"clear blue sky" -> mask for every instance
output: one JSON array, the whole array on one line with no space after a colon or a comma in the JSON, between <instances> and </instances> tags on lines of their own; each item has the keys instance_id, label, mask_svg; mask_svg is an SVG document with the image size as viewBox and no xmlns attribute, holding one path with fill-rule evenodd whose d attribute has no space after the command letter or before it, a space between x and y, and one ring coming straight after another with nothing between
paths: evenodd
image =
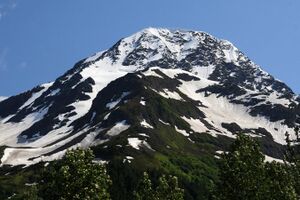
<instances>
[{"instance_id":1,"label":"clear blue sky","mask_svg":"<svg viewBox=\"0 0 300 200\"><path fill-rule=\"evenodd\" d=\"M179 0L111 0L107 1L95 0L50 0L46 1L36 0L0 0L0 96L6 96L13 95L45 82L52 81L71 67L78 60L96 52L110 47L119 39L147 27L158 27L192 29L207 32L217 37L226 39L232 42L255 62L268 72L289 85L296 93L300 93L300 11L300 0L294 0Z\"/></svg>"}]
</instances>

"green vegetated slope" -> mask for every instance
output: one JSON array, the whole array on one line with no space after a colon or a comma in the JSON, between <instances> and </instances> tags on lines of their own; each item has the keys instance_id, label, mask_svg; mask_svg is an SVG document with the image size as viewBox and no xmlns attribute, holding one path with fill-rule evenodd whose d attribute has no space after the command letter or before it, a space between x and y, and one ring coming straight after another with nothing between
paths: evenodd
<instances>
[{"instance_id":1,"label":"green vegetated slope","mask_svg":"<svg viewBox=\"0 0 300 200\"><path fill-rule=\"evenodd\" d=\"M225 147L229 144L231 140L225 137L216 138L206 133L191 133L190 139L175 130L175 125L178 129L193 132L190 127L180 116L184 116L196 118L202 115L200 111L195 107L195 103L187 102L183 102L171 99L167 99L157 94L156 92L142 88L140 92L136 96L131 98L127 103L120 106L117 116L126 116L131 127L107 143L92 148L96 156L105 159L111 160L108 169L117 178L112 177L113 183L121 183L115 189L116 199L121 199L125 196L130 200L130 194L126 188L132 189L136 183L137 177L141 176L143 171L150 171L151 177L156 177L160 174L171 174L179 177L179 181L186 189L186 199L200 199L207 198L208 190L212 189L214 183L217 179L217 160L214 156L216 151ZM147 142L151 149L146 146L142 146L137 150L128 145L128 138L133 138L136 137ZM141 120L145 120L154 128L146 128L141 126ZM141 96L146 101L146 107L140 104ZM149 78L161 85L155 78ZM126 159L127 156L135 158L131 160ZM111 116L115 116L112 112Z\"/></svg>"},{"instance_id":2,"label":"green vegetated slope","mask_svg":"<svg viewBox=\"0 0 300 200\"><path fill-rule=\"evenodd\" d=\"M185 199L209 199L209 195L215 184L218 180L218 160L216 157L216 151L221 150L226 151L233 140L224 136L213 137L210 133L201 133L193 131L190 126L182 117L198 119L200 120L206 116L197 108L202 104L191 99L183 94L176 88L179 83L176 79L171 79L163 75L164 79L151 76L140 79L134 74L129 74L124 77L112 82L104 89L99 93L86 117L88 117L96 110L98 114L95 118L95 123L101 122L103 128L97 137L101 139L110 139L106 142L92 147L94 153L98 159L109 161L107 167L109 173L113 182L112 193L112 199L132 199L132 192L135 188L144 171L148 171L153 180L162 174L171 174L177 176L179 180L179 184L185 189ZM2 170L0 181L1 188L0 199L4 199L15 194L22 193L26 188L25 184L34 182L37 177L38 177L43 164L32 167L24 168L7 168ZM110 115L107 119L104 119L108 112L105 107L107 100L112 98L112 92L117 98L124 92L131 92L128 96L122 100L116 109L109 111ZM116 123L125 120L130 127L118 135L107 138L106 131L113 127ZM156 92L165 89L176 92L181 95L183 101L165 98ZM282 151L272 140L264 139L262 147L266 150ZM137 149L129 145L128 138L139 138L137 139L144 142ZM75 129L79 129L84 126L85 119L83 118L74 124ZM189 134L189 137L175 130L175 126ZM144 120L153 127L145 127L140 124ZM145 100L145 106L140 103L141 99ZM70 146L73 144L65 144Z\"/></svg>"}]
</instances>

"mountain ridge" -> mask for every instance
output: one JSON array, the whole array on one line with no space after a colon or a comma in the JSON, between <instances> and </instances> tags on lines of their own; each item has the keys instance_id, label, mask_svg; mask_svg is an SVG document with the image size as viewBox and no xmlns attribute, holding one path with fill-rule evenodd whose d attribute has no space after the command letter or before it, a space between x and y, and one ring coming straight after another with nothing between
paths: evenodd
<instances>
[{"instance_id":1,"label":"mountain ridge","mask_svg":"<svg viewBox=\"0 0 300 200\"><path fill-rule=\"evenodd\" d=\"M152 132L147 140L141 135L136 135L137 131L142 127L155 130L163 124L171 127L168 131L172 130L183 135L189 142L194 143L195 135L205 133L217 138L225 136L233 139L238 132L244 132L265 141L273 151L272 156L280 158L280 152L276 152L275 147L282 151L280 146L285 144L284 137L285 131L292 132L294 124L300 124L299 111L299 97L285 84L264 71L228 41L218 39L204 32L148 28L122 39L109 49L95 54L76 63L73 68L68 71L53 82L40 85L29 91L0 101L0 145L7 146L1 159L2 165L16 165L20 164L29 165L42 161L46 162L61 157L67 148L95 146L101 146L112 143L129 131L136 136L132 139L127 138L127 144L135 150L140 145L156 151L153 140L157 141ZM168 114L169 118L159 120L157 113L163 114L159 109L172 112ZM132 116L129 111L138 109L143 115ZM148 106L146 98L151 102L151 110L143 108ZM169 109L159 106L157 102L163 102ZM183 106L188 112L172 106ZM152 102L151 97L157 100ZM152 113L150 117L146 112ZM138 92L135 87L139 88Z\"/></svg>"}]
</instances>

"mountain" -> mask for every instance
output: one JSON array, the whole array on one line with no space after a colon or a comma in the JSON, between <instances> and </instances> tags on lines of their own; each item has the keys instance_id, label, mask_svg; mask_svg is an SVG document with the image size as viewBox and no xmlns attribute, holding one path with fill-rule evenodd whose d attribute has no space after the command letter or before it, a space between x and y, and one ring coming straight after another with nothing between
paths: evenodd
<instances>
[{"instance_id":1,"label":"mountain","mask_svg":"<svg viewBox=\"0 0 300 200\"><path fill-rule=\"evenodd\" d=\"M261 141L263 150L268 159L282 159L285 142L285 132L292 133L295 126L300 124L300 98L285 84L263 70L228 41L218 39L204 32L147 28L119 41L109 49L77 62L74 67L53 82L43 84L21 94L0 101L0 144L2 151L1 165L30 165L40 162L47 162L61 157L68 148L83 147L92 147L98 159L105 162L117 157L125 162L152 165L159 163L170 162L170 157L191 155L193 159L205 156L217 157L218 153L225 150L238 133L248 134Z\"/></svg>"},{"instance_id":2,"label":"mountain","mask_svg":"<svg viewBox=\"0 0 300 200\"><path fill-rule=\"evenodd\" d=\"M0 101L2 101L6 99L8 97L0 96Z\"/></svg>"}]
</instances>

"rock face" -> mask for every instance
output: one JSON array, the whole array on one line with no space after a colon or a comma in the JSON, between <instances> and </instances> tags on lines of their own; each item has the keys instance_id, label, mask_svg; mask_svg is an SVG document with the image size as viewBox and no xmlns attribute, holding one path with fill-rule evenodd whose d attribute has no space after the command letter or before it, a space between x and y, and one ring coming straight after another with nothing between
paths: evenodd
<instances>
[{"instance_id":1,"label":"rock face","mask_svg":"<svg viewBox=\"0 0 300 200\"><path fill-rule=\"evenodd\" d=\"M108 160L117 155L133 159L137 156L148 154L153 156L175 146L184 151L200 152L199 146L204 140L214 146L209 150L212 155L217 151L226 149L227 144L239 133L248 134L262 141L264 152L269 156L281 159L285 141L285 132L292 133L294 126L300 124L300 98L285 84L277 80L259 67L228 41L218 39L204 32L148 28L119 41L112 47L80 61L71 69L53 82L38 86L29 91L0 101L0 146L6 146L1 161L2 165L29 165L42 161L49 161L61 157L68 148L92 146L99 158Z\"/></svg>"}]
</instances>

